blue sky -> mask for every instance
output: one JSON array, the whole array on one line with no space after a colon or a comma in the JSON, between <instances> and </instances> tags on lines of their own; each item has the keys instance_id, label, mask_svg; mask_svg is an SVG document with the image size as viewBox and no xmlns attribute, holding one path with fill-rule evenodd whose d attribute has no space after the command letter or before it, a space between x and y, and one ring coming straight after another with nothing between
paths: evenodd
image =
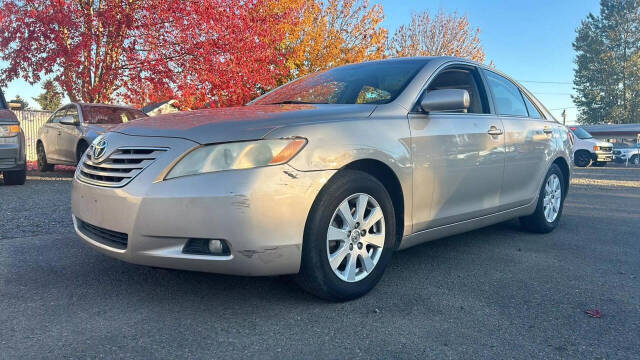
<instances>
[{"instance_id":1,"label":"blue sky","mask_svg":"<svg viewBox=\"0 0 640 360\"><path fill-rule=\"evenodd\" d=\"M472 26L481 28L480 39L487 55L487 62L493 61L498 69L518 80L550 109L561 109L552 111L559 120L563 107L574 107L569 94L573 92L572 85L575 54L572 47L576 29L589 12L599 13L599 0L540 0L536 1L500 0L449 0L443 1L393 0L372 1L383 4L386 17L384 24L392 32L397 26L410 21L411 12L429 10L433 13L441 9L447 12L457 11L461 14L467 14ZM567 122L576 121L576 108L567 108ZM531 81L546 82L558 82L563 84L536 83Z\"/></svg>"},{"instance_id":2,"label":"blue sky","mask_svg":"<svg viewBox=\"0 0 640 360\"><path fill-rule=\"evenodd\" d=\"M450 12L457 11L461 14L468 14L472 27L480 27L481 31L480 37L487 56L487 62L494 61L496 67L518 80L531 91L550 109L561 109L552 111L559 118L563 108L567 107L569 123L576 119L576 112L569 94L573 92L572 85L574 62L574 54L571 44L575 37L575 30L589 12L599 13L599 0L540 0L536 1L460 0L433 1L417 0L371 0L372 3L379 3L383 5L386 17L383 25L392 33L397 26L410 21L411 13L426 10L435 12L440 9ZM39 84L32 86L21 80L15 80L5 90L6 99L12 99L17 93L37 107L31 98L42 92ZM0 61L0 69L6 65ZM537 83L531 81L559 83Z\"/></svg>"}]
</instances>

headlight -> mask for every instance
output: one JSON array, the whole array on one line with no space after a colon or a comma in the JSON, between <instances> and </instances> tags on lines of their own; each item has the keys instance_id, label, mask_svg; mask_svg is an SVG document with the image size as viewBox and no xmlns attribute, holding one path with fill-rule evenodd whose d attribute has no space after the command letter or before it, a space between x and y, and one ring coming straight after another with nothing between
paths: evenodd
<instances>
[{"instance_id":1,"label":"headlight","mask_svg":"<svg viewBox=\"0 0 640 360\"><path fill-rule=\"evenodd\" d=\"M306 139L300 138L292 139L262 140L219 144L202 146L188 153L174 165L165 178L169 179L183 176L227 170L236 170L283 164L292 159L306 144Z\"/></svg>"},{"instance_id":2,"label":"headlight","mask_svg":"<svg viewBox=\"0 0 640 360\"><path fill-rule=\"evenodd\" d=\"M18 135L20 132L20 126L18 125L0 125L0 137L12 137Z\"/></svg>"},{"instance_id":3,"label":"headlight","mask_svg":"<svg viewBox=\"0 0 640 360\"><path fill-rule=\"evenodd\" d=\"M599 149L599 146L593 146L593 150L596 152L599 151L600 147Z\"/></svg>"}]
</instances>

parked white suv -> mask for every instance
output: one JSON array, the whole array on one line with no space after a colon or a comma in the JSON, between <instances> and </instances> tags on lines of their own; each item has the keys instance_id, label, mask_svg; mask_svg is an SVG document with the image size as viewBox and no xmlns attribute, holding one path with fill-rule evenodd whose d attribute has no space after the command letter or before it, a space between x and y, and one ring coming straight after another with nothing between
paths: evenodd
<instances>
[{"instance_id":1,"label":"parked white suv","mask_svg":"<svg viewBox=\"0 0 640 360\"><path fill-rule=\"evenodd\" d=\"M569 128L574 136L574 145L573 149L574 153L574 164L579 167L588 167L590 164L597 167L602 167L606 165L606 163L613 160L613 144L595 139L587 131L582 128L573 126Z\"/></svg>"}]
</instances>

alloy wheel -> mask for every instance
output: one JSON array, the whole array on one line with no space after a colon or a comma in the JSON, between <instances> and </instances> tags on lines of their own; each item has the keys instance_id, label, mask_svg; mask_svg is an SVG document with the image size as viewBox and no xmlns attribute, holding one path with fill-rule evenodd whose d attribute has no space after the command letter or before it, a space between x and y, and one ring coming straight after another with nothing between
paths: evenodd
<instances>
[{"instance_id":1,"label":"alloy wheel","mask_svg":"<svg viewBox=\"0 0 640 360\"><path fill-rule=\"evenodd\" d=\"M562 197L562 191L560 181L556 174L551 174L547 180L545 187L545 193L543 202L544 214L547 222L551 223L555 220L558 215L560 208Z\"/></svg>"},{"instance_id":2,"label":"alloy wheel","mask_svg":"<svg viewBox=\"0 0 640 360\"><path fill-rule=\"evenodd\" d=\"M372 272L381 256L385 241L385 221L382 208L372 196L362 193L351 195L342 201L332 216L327 233L327 255L330 266L335 274L342 280L348 282L356 282L362 280Z\"/></svg>"}]
</instances>

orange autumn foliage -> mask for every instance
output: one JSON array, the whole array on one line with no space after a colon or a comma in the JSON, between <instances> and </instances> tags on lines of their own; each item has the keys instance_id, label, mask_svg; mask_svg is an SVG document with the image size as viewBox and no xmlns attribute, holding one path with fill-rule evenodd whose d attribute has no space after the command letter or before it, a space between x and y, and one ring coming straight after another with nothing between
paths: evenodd
<instances>
[{"instance_id":1,"label":"orange autumn foliage","mask_svg":"<svg viewBox=\"0 0 640 360\"><path fill-rule=\"evenodd\" d=\"M385 46L387 38L387 30L381 27L384 16L382 6L378 5L371 6L368 0L328 0L324 2L320 0L311 1L297 0L280 0L289 4L293 7L301 6L298 21L287 29L286 43L284 45L287 50L287 64L291 72L290 78L300 77L314 72L327 69L345 64L383 58L385 54Z\"/></svg>"}]
</instances>

